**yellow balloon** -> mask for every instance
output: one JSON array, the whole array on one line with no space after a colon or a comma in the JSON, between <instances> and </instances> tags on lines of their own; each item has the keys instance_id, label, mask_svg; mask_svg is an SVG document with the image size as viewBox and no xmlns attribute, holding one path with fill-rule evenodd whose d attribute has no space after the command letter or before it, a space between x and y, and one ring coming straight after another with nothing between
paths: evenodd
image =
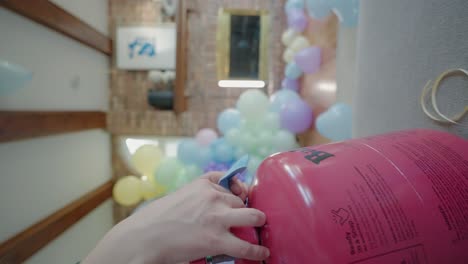
<instances>
[{"instance_id":1,"label":"yellow balloon","mask_svg":"<svg viewBox=\"0 0 468 264\"><path fill-rule=\"evenodd\" d=\"M116 183L113 188L113 196L116 202L124 206L132 206L138 204L142 199L142 186L141 181L138 177L132 176L126 176L119 179Z\"/></svg>"},{"instance_id":2,"label":"yellow balloon","mask_svg":"<svg viewBox=\"0 0 468 264\"><path fill-rule=\"evenodd\" d=\"M308 39L302 36L297 36L292 42L290 46L289 45L289 49L293 50L293 51L297 52L310 46Z\"/></svg>"},{"instance_id":3,"label":"yellow balloon","mask_svg":"<svg viewBox=\"0 0 468 264\"><path fill-rule=\"evenodd\" d=\"M157 183L153 180L150 180L152 177L149 178L144 180L142 180L142 195L145 200L149 200L155 198L163 196L166 192L165 188L161 185Z\"/></svg>"},{"instance_id":4,"label":"yellow balloon","mask_svg":"<svg viewBox=\"0 0 468 264\"><path fill-rule=\"evenodd\" d=\"M136 150L132 157L132 163L138 172L151 178L163 157L163 153L160 148L154 145L143 145Z\"/></svg>"},{"instance_id":5,"label":"yellow balloon","mask_svg":"<svg viewBox=\"0 0 468 264\"><path fill-rule=\"evenodd\" d=\"M297 35L298 37L299 32L296 31L290 28L289 27L282 35L282 39L281 37L282 42L285 46L289 46L292 42Z\"/></svg>"},{"instance_id":6,"label":"yellow balloon","mask_svg":"<svg viewBox=\"0 0 468 264\"><path fill-rule=\"evenodd\" d=\"M291 49L289 49L289 48L285 50L283 54L283 60L287 63L291 62L293 60L296 53L296 52Z\"/></svg>"}]
</instances>

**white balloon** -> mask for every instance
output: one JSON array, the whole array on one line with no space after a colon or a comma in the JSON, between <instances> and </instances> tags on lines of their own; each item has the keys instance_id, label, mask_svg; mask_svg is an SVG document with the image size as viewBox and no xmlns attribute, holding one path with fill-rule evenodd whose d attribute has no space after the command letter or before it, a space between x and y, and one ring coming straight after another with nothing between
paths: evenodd
<instances>
[{"instance_id":1,"label":"white balloon","mask_svg":"<svg viewBox=\"0 0 468 264\"><path fill-rule=\"evenodd\" d=\"M302 36L297 36L293 41L289 47L289 49L293 50L293 51L297 52L310 46L308 39Z\"/></svg>"},{"instance_id":2,"label":"white balloon","mask_svg":"<svg viewBox=\"0 0 468 264\"><path fill-rule=\"evenodd\" d=\"M284 51L283 56L283 58L284 62L289 63L292 61L293 61L294 57L295 57L296 53L295 51L289 48L288 48Z\"/></svg>"},{"instance_id":3,"label":"white balloon","mask_svg":"<svg viewBox=\"0 0 468 264\"><path fill-rule=\"evenodd\" d=\"M299 32L296 31L290 28L283 32L282 37L282 42L285 46L289 46L291 44L295 37L299 35Z\"/></svg>"},{"instance_id":4,"label":"white balloon","mask_svg":"<svg viewBox=\"0 0 468 264\"><path fill-rule=\"evenodd\" d=\"M151 70L153 71L149 71L148 75L148 79L152 82L154 83L158 83L162 81L164 77L162 72L158 70Z\"/></svg>"}]
</instances>

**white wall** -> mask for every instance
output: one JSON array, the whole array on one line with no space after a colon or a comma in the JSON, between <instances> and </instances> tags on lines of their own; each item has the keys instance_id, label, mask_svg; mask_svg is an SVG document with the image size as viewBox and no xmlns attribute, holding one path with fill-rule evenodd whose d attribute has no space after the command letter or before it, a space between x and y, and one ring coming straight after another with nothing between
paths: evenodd
<instances>
[{"instance_id":1,"label":"white wall","mask_svg":"<svg viewBox=\"0 0 468 264\"><path fill-rule=\"evenodd\" d=\"M33 110L41 109L54 110L77 110L96 109L103 110L107 108L109 77L108 79L109 61L106 56L88 47L7 10L0 8L0 60L4 60L24 66L33 72L33 79L24 87L9 95L0 97L0 109Z\"/></svg>"},{"instance_id":2,"label":"white wall","mask_svg":"<svg viewBox=\"0 0 468 264\"><path fill-rule=\"evenodd\" d=\"M419 104L419 98L426 81L436 79L439 74L451 68L461 68L468 69L468 36L467 32L468 16L468 1L464 0L441 1L437 0L402 0L384 1L362 0L360 6L358 38L356 90L353 107L353 136L364 136L391 131L418 127L444 130L468 138L468 116L459 125L445 126L435 123L424 114ZM438 95L439 109L449 116L459 112L468 104L467 79L459 76L447 79L442 85Z\"/></svg>"},{"instance_id":3,"label":"white wall","mask_svg":"<svg viewBox=\"0 0 468 264\"><path fill-rule=\"evenodd\" d=\"M0 241L4 240L98 186L111 178L110 136L102 130L86 131L5 143L0 144L0 235ZM109 59L100 53L33 22L0 7L0 60L5 60L22 65L34 72L33 80L27 85L11 95L0 97L0 110L107 110L107 100ZM45 248L30 259L28 263L74 263L85 256L98 240L112 225L112 208L110 200L94 211ZM55 0L55 2L102 32L107 34L107 0L74 1L70 0Z\"/></svg>"}]
</instances>

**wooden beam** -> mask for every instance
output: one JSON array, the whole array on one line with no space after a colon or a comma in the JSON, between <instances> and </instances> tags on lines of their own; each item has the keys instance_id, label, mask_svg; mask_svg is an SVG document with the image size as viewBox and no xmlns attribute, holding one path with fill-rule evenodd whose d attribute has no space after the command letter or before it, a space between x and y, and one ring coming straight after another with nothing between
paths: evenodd
<instances>
[{"instance_id":1,"label":"wooden beam","mask_svg":"<svg viewBox=\"0 0 468 264\"><path fill-rule=\"evenodd\" d=\"M1 5L23 16L41 24L49 28L65 35L109 56L112 54L112 40L96 30L92 27L53 3L47 0L1 0L0 5Z\"/></svg>"},{"instance_id":2,"label":"wooden beam","mask_svg":"<svg viewBox=\"0 0 468 264\"><path fill-rule=\"evenodd\" d=\"M73 202L37 223L0 244L0 263L22 263L27 259L56 238L62 233L105 201L112 196L113 181L109 181L96 189Z\"/></svg>"},{"instance_id":3,"label":"wooden beam","mask_svg":"<svg viewBox=\"0 0 468 264\"><path fill-rule=\"evenodd\" d=\"M177 115L187 110L187 105L185 93L185 83L187 76L187 35L188 37L187 28L187 14L188 10L186 6L185 0L181 0L178 2L177 25L177 31L176 64L176 77L174 93L174 110Z\"/></svg>"},{"instance_id":4,"label":"wooden beam","mask_svg":"<svg viewBox=\"0 0 468 264\"><path fill-rule=\"evenodd\" d=\"M102 112L26 112L4 111L0 111L0 142L10 141L42 136L92 129L106 129L106 113Z\"/></svg>"}]
</instances>

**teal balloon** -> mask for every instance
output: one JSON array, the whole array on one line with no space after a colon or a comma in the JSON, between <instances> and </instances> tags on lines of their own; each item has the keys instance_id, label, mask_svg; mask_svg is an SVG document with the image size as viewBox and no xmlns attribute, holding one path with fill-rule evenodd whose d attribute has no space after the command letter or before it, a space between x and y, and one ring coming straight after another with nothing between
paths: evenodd
<instances>
[{"instance_id":1,"label":"teal balloon","mask_svg":"<svg viewBox=\"0 0 468 264\"><path fill-rule=\"evenodd\" d=\"M239 111L237 109L229 108L230 109L226 109L219 114L217 120L217 126L220 131L225 135L230 130L234 128L238 128L240 124L241 119L241 115Z\"/></svg>"},{"instance_id":2,"label":"teal balloon","mask_svg":"<svg viewBox=\"0 0 468 264\"><path fill-rule=\"evenodd\" d=\"M295 92L290 90L283 89L276 92L271 96L270 101L270 111L278 113L282 110L281 109L287 105L294 104L300 101L301 101L301 99L299 95Z\"/></svg>"},{"instance_id":3,"label":"teal balloon","mask_svg":"<svg viewBox=\"0 0 468 264\"><path fill-rule=\"evenodd\" d=\"M177 152L177 156L179 160L186 164L198 164L199 155L199 151L201 147L194 139L188 139L180 142L178 146Z\"/></svg>"},{"instance_id":4,"label":"teal balloon","mask_svg":"<svg viewBox=\"0 0 468 264\"><path fill-rule=\"evenodd\" d=\"M32 79L32 72L23 67L18 65L12 64L6 61L0 61L0 95L6 95L11 93L25 85L26 83Z\"/></svg>"},{"instance_id":5,"label":"teal balloon","mask_svg":"<svg viewBox=\"0 0 468 264\"><path fill-rule=\"evenodd\" d=\"M198 153L197 164L200 168L204 168L206 166L213 160L212 155L211 148L209 147L201 147Z\"/></svg>"},{"instance_id":6,"label":"teal balloon","mask_svg":"<svg viewBox=\"0 0 468 264\"><path fill-rule=\"evenodd\" d=\"M257 89L251 89L242 93L239 98L237 102L236 106L243 118L247 120L254 121L261 119L268 109L269 103L268 98L265 93Z\"/></svg>"},{"instance_id":7,"label":"teal balloon","mask_svg":"<svg viewBox=\"0 0 468 264\"><path fill-rule=\"evenodd\" d=\"M345 0L347 1L339 0L335 0L331 2L333 6L333 9L337 16L340 21L340 24L345 26L348 27L354 27L356 26L358 22L359 8L359 0Z\"/></svg>"},{"instance_id":8,"label":"teal balloon","mask_svg":"<svg viewBox=\"0 0 468 264\"><path fill-rule=\"evenodd\" d=\"M338 103L333 105L326 111L319 115L316 120L316 127L318 132L323 136L334 141L340 141L350 139L352 135L352 111L350 106L346 104L342 103Z\"/></svg>"},{"instance_id":9,"label":"teal balloon","mask_svg":"<svg viewBox=\"0 0 468 264\"><path fill-rule=\"evenodd\" d=\"M296 140L295 135L288 131L283 130L279 130L274 136L273 146L273 150L276 152L281 152L291 150L295 148L296 144Z\"/></svg>"},{"instance_id":10,"label":"teal balloon","mask_svg":"<svg viewBox=\"0 0 468 264\"><path fill-rule=\"evenodd\" d=\"M291 63L288 63L285 69L285 76L290 79L298 79L303 73L302 69L294 62L289 62Z\"/></svg>"},{"instance_id":11,"label":"teal balloon","mask_svg":"<svg viewBox=\"0 0 468 264\"><path fill-rule=\"evenodd\" d=\"M332 2L339 2L335 0L305 0L306 2L307 11L308 11L310 17L317 19L322 20L329 16L331 13L332 6ZM342 2L346 2L350 0L348 0L339 0Z\"/></svg>"},{"instance_id":12,"label":"teal balloon","mask_svg":"<svg viewBox=\"0 0 468 264\"><path fill-rule=\"evenodd\" d=\"M286 12L293 9L304 9L304 0L289 0L285 3L285 7L284 8Z\"/></svg>"},{"instance_id":13,"label":"teal balloon","mask_svg":"<svg viewBox=\"0 0 468 264\"><path fill-rule=\"evenodd\" d=\"M248 167L247 165L247 170L248 172L254 174L252 175L256 175L257 170L263 160L263 159L257 156L251 156L249 160Z\"/></svg>"},{"instance_id":14,"label":"teal balloon","mask_svg":"<svg viewBox=\"0 0 468 264\"><path fill-rule=\"evenodd\" d=\"M178 180L178 176L181 174L184 167L182 163L176 158L170 157L172 158L166 158L162 160L155 173L155 180L160 184L166 187L169 191L173 191L177 188Z\"/></svg>"},{"instance_id":15,"label":"teal balloon","mask_svg":"<svg viewBox=\"0 0 468 264\"><path fill-rule=\"evenodd\" d=\"M230 162L234 160L234 147L233 147L223 138L222 138L215 140L210 146L212 154L214 161L222 163L226 163Z\"/></svg>"}]
</instances>

